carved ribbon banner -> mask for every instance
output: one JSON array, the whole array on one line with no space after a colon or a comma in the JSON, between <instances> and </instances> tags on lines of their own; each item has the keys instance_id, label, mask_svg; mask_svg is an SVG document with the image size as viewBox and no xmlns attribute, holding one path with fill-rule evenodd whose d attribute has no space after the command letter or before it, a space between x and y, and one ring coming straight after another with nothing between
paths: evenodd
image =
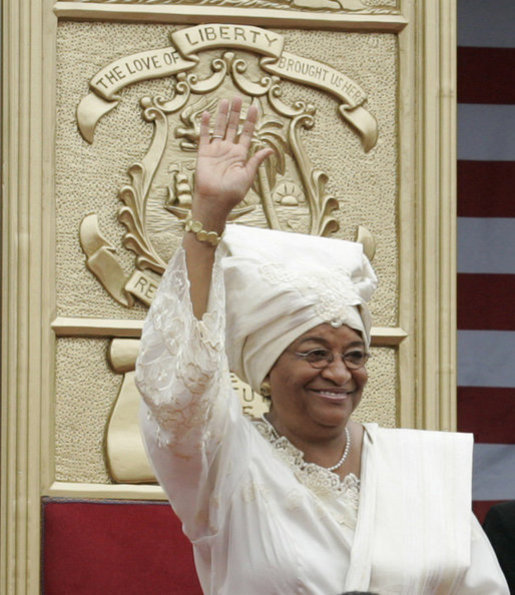
<instances>
[{"instance_id":1,"label":"carved ribbon banner","mask_svg":"<svg viewBox=\"0 0 515 595\"><path fill-rule=\"evenodd\" d=\"M119 99L116 94L123 88L128 85L151 78L157 78L167 76L193 68L198 63L198 59L192 60L184 60L172 46L155 50L149 50L119 59L105 67L98 73L90 83L90 87L93 91L107 100Z\"/></svg>"},{"instance_id":2,"label":"carved ribbon banner","mask_svg":"<svg viewBox=\"0 0 515 595\"><path fill-rule=\"evenodd\" d=\"M139 349L139 340L131 339L113 339L109 348L109 361L114 372L124 375L121 387L109 420L106 433L106 449L107 461L111 475L114 481L121 483L152 483L156 481L154 473L147 459L140 431L138 422L141 397L134 380L136 359Z\"/></svg>"},{"instance_id":3,"label":"carved ribbon banner","mask_svg":"<svg viewBox=\"0 0 515 595\"><path fill-rule=\"evenodd\" d=\"M264 29L252 26L244 26L212 24L208 25L199 25L177 31L171 34L172 41L183 56L188 56L199 51L219 47L226 47L243 48L265 55L274 56L277 60L281 55L284 43L283 36Z\"/></svg>"},{"instance_id":4,"label":"carved ribbon banner","mask_svg":"<svg viewBox=\"0 0 515 595\"><path fill-rule=\"evenodd\" d=\"M78 126L83 137L91 144L96 125L102 116L117 105L120 98L117 94L126 86L145 79L156 78L182 73L191 69L199 63L197 52L220 47L234 47L264 55L259 64L266 72L297 82L310 85L331 93L341 101L338 110L342 118L354 128L360 136L365 151L369 151L377 142L377 123L373 115L363 107L366 97L365 92L350 78L324 63L283 52L284 40L283 36L260 27L225 24L203 24L179 30L171 35L173 45L167 48L146 51L116 60L99 71L90 82L91 93L80 102L77 112Z\"/></svg>"},{"instance_id":5,"label":"carved ribbon banner","mask_svg":"<svg viewBox=\"0 0 515 595\"><path fill-rule=\"evenodd\" d=\"M175 48L171 46L154 50L148 50L119 59L109 64L96 74L90 82L90 87L93 92L84 97L77 108L77 117L79 129L82 135L89 143L93 142L94 129L99 120L103 115L117 106L120 99L118 92L127 86L143 80L168 76L191 69L198 64L198 59L187 60L181 57Z\"/></svg>"},{"instance_id":6,"label":"carved ribbon banner","mask_svg":"<svg viewBox=\"0 0 515 595\"><path fill-rule=\"evenodd\" d=\"M260 62L260 66L269 73L301 83L310 85L324 90L338 97L342 102L339 108L339 112L344 119L356 129L362 139L364 149L367 153L377 143L377 123L375 119L362 105L366 100L366 94L357 84L348 77L335 69L318 61L283 52L278 61L268 58L263 58Z\"/></svg>"},{"instance_id":7,"label":"carved ribbon banner","mask_svg":"<svg viewBox=\"0 0 515 595\"><path fill-rule=\"evenodd\" d=\"M88 214L82 221L80 227L80 240L81 246L86 256L86 264L88 268L97 278L112 297L126 307L131 308L134 304L133 296L139 299L149 307L158 287L158 283L149 275L139 270L135 270L131 276L127 277L115 255L115 250L101 234L98 225L98 220L96 214Z\"/></svg>"}]
</instances>

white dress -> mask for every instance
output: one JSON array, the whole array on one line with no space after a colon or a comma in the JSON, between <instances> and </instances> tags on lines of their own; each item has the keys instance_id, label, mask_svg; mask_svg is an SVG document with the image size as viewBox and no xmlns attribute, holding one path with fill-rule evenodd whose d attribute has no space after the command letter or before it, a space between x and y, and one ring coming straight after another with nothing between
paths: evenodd
<instances>
[{"instance_id":1,"label":"white dress","mask_svg":"<svg viewBox=\"0 0 515 595\"><path fill-rule=\"evenodd\" d=\"M197 572L205 594L250 595L294 594L337 595L347 590L370 590L383 594L446 593L508 595L508 589L494 554L477 521L470 522L470 439L456 434L382 429L371 423L365 426L361 480L349 475L342 483L338 476L314 464L305 463L300 452L263 421L252 421L243 416L238 398L232 390L224 344L225 320L224 287L220 262L224 247L218 247L208 309L201 322L193 316L183 249L179 249L167 269L145 323L135 379L144 399L141 422L147 450L158 478L193 545Z\"/></svg>"}]
</instances>

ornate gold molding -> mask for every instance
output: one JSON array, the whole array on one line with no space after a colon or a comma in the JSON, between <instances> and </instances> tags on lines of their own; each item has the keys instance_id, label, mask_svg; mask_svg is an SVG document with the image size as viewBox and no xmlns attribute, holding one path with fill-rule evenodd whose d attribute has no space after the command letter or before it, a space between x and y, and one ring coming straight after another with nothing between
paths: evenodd
<instances>
[{"instance_id":1,"label":"ornate gold molding","mask_svg":"<svg viewBox=\"0 0 515 595\"><path fill-rule=\"evenodd\" d=\"M143 325L143 320L131 320L121 319L117 320L109 319L75 318L57 317L51 324L52 329L57 337L83 337L138 338L141 336L141 332ZM372 342L373 346L395 346L400 344L407 338L407 332L403 329L399 327L372 327Z\"/></svg>"},{"instance_id":2,"label":"ornate gold molding","mask_svg":"<svg viewBox=\"0 0 515 595\"><path fill-rule=\"evenodd\" d=\"M323 11L307 11L255 8L249 9L236 7L169 4L138 4L90 3L57 1L54 6L54 12L59 19L108 20L131 22L152 22L182 24L209 22L218 22L236 24L258 25L270 27L285 27L331 29L351 31L389 32L397 33L407 26L408 20L400 11L389 14L358 14Z\"/></svg>"},{"instance_id":3,"label":"ornate gold molding","mask_svg":"<svg viewBox=\"0 0 515 595\"><path fill-rule=\"evenodd\" d=\"M419 122L421 133L417 150L424 160L425 176L417 186L424 191L424 213L419 212L418 221L425 220L424 235L427 239L431 233L434 238L434 246L424 241L422 257L425 263L424 303L422 312L425 328L418 333L419 351L425 352L424 387L427 394L438 396L434 401L426 400L418 417L421 427L448 430L456 429L456 306L456 75L456 12L452 2L436 4L426 3L424 14L418 17L426 22L438 22L436 29L424 28L424 43L426 62L424 85L418 89L420 99L432 93L435 101L432 109L426 110L426 118ZM431 52L435 46L441 49L438 57ZM437 259L431 260L429 252L439 255ZM429 223L432 219L436 225L436 233ZM431 342L423 342L424 335L431 338Z\"/></svg>"},{"instance_id":4,"label":"ornate gold molding","mask_svg":"<svg viewBox=\"0 0 515 595\"><path fill-rule=\"evenodd\" d=\"M167 500L166 496L159 485L147 485L119 484L111 485L87 483L61 482L57 481L47 487L43 492L42 496L57 498L82 498L101 499L108 498L112 499L157 500Z\"/></svg>"},{"instance_id":5,"label":"ornate gold molding","mask_svg":"<svg viewBox=\"0 0 515 595\"><path fill-rule=\"evenodd\" d=\"M456 7L454 2L428 2L411 3L408 18L416 25L399 34L401 83L399 129L400 135L400 214L401 262L409 262L415 249L415 266L400 276L400 325L408 331L409 336L399 349L401 379L400 425L427 429L456 430L456 424L456 122ZM410 82L414 93L407 93ZM417 118L411 117L415 110Z\"/></svg>"},{"instance_id":6,"label":"ornate gold molding","mask_svg":"<svg viewBox=\"0 0 515 595\"><path fill-rule=\"evenodd\" d=\"M3 0L2 5L2 45L3 52L2 119L2 307L1 427L0 562L0 591L6 595L40 592L40 503L41 489L53 468L49 431L52 426L51 405L53 397L53 359L55 338L50 328L51 313L54 309L54 289L51 280L55 279L53 251L54 225L53 192L53 132L55 60L55 19L52 14L52 3L44 0Z\"/></svg>"},{"instance_id":7,"label":"ornate gold molding","mask_svg":"<svg viewBox=\"0 0 515 595\"><path fill-rule=\"evenodd\" d=\"M279 8L296 9L303 9L312 11L323 10L353 14L380 15L398 14L397 6L388 6L383 2L376 0L366 4L361 0L211 0L209 4L235 6L242 6L248 9L262 8L271 9ZM126 5L131 4L156 4L155 0L74 0L86 4L107 4L111 5L122 4ZM157 3L164 5L186 4L190 6L207 4L207 0L161 0Z\"/></svg>"}]
</instances>

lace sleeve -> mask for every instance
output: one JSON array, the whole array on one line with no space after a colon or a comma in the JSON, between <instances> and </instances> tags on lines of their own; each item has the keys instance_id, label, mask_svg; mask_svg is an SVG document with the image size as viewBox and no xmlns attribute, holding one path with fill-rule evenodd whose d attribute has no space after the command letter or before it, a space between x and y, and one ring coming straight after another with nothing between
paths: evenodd
<instances>
[{"instance_id":1,"label":"lace sleeve","mask_svg":"<svg viewBox=\"0 0 515 595\"><path fill-rule=\"evenodd\" d=\"M232 390L225 347L225 298L222 269L220 261L224 254L221 246L217 249L207 310L201 321L195 318L192 310L184 249L178 250L165 273L144 325L139 356L136 365L136 383L143 397L141 425L146 449L160 483L181 520L186 533L192 541L214 533L224 511L215 503L226 500L238 480L239 470L245 469L248 424L244 421L238 398Z\"/></svg>"},{"instance_id":2,"label":"lace sleeve","mask_svg":"<svg viewBox=\"0 0 515 595\"><path fill-rule=\"evenodd\" d=\"M182 450L195 450L211 415L216 395L229 386L229 372L224 346L225 309L223 279L220 265L221 251L217 251L210 294L208 309L201 320L196 319L192 311L184 250L180 247L174 256L165 273L144 325L140 350L136 366L136 383L157 425L158 441L167 446L181 446Z\"/></svg>"}]
</instances>

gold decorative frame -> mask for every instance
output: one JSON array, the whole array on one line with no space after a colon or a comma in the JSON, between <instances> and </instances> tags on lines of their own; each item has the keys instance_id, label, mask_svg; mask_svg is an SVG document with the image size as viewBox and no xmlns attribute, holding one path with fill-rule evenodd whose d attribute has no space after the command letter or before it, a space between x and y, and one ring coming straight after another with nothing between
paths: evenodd
<instances>
[{"instance_id":1,"label":"gold decorative frame","mask_svg":"<svg viewBox=\"0 0 515 595\"><path fill-rule=\"evenodd\" d=\"M55 318L54 273L54 210L53 197L55 104L54 89L56 66L55 38L58 19L88 19L186 23L206 21L257 24L262 26L311 27L397 33L399 42L399 160L400 308L399 328L373 329L377 344L399 346L399 422L401 426L447 430L455 429L456 348L455 343L455 236L455 101L455 1L401 0L398 15L375 15L255 10L216 7L66 2L47 0L3 0L3 108L2 315L1 514L0 591L5 594L40 593L40 502L43 495L152 499L163 498L160 488L153 486L63 484L54 481L53 440L53 397L56 336L99 336L138 337L142 325L137 322Z\"/></svg>"}]
</instances>

